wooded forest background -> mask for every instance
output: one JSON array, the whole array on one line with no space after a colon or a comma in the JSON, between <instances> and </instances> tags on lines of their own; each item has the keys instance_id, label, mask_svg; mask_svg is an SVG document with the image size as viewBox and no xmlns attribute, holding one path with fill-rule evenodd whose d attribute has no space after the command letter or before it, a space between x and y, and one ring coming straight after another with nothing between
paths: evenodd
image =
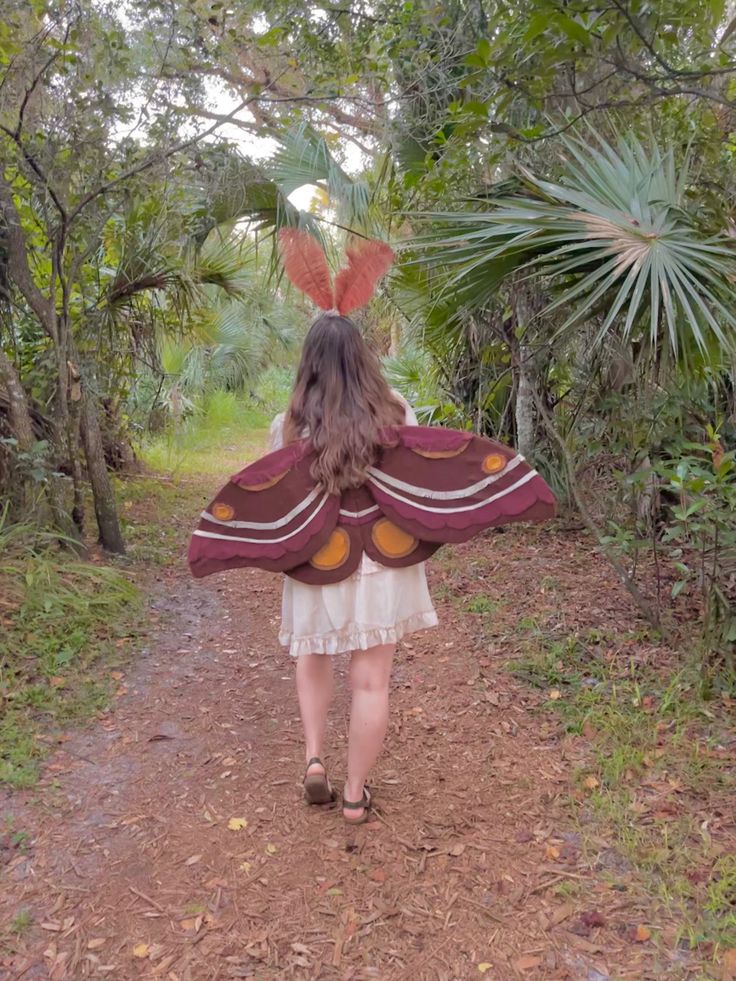
<instances>
[{"instance_id":1,"label":"wooded forest background","mask_svg":"<svg viewBox=\"0 0 736 981\"><path fill-rule=\"evenodd\" d=\"M9 2L0 29L0 486L3 524L50 528L72 548L83 549L93 510L100 542L111 553L125 552L112 473L139 468L141 448L174 438L195 443L225 423L247 426L282 409L310 309L281 282L273 233L284 224L303 224L322 240L336 263L349 234L378 236L394 244L400 260L360 324L384 357L388 375L428 422L471 427L519 446L591 531L647 619L656 626L695 617L706 672L732 675L736 627L735 335L736 17L725 0L570 0L325 3L126 2ZM638 582L642 554L656 565L656 591Z\"/></svg>"}]
</instances>

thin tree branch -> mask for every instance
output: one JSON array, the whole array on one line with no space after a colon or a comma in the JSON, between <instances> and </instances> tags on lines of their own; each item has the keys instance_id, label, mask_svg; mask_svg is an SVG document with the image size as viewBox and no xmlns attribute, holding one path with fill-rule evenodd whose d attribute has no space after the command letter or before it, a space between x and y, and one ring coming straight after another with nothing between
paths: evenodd
<instances>
[{"instance_id":1,"label":"thin tree branch","mask_svg":"<svg viewBox=\"0 0 736 981\"><path fill-rule=\"evenodd\" d=\"M215 132L223 125L229 122L244 108L254 101L254 97L249 97L237 105L232 111L213 123L210 127L188 139L180 141L164 151L152 154L144 160L84 195L71 211L68 218L70 225L86 207L90 203L99 196L153 166L188 148L197 144L207 137Z\"/></svg>"},{"instance_id":2,"label":"thin tree branch","mask_svg":"<svg viewBox=\"0 0 736 981\"><path fill-rule=\"evenodd\" d=\"M35 282L28 261L28 249L20 218L13 200L12 189L4 178L0 178L0 213L6 229L7 256L10 275L45 331L54 342L58 343L54 306L53 301L42 292Z\"/></svg>"}]
</instances>

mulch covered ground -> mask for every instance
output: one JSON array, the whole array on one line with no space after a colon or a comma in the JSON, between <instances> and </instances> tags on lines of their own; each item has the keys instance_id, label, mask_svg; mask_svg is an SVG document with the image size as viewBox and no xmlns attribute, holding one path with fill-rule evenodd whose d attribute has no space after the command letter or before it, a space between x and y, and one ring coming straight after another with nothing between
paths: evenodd
<instances>
[{"instance_id":1,"label":"mulch covered ground","mask_svg":"<svg viewBox=\"0 0 736 981\"><path fill-rule=\"evenodd\" d=\"M303 760L291 662L276 643L281 584L276 576L251 571L192 582L180 560L149 579L152 603L150 642L123 676L113 708L89 726L61 738L38 790L6 795L0 806L28 836L28 849L5 853L0 911L4 922L26 909L34 920L0 961L0 978L162 978L178 981L240 978L357 979L574 979L578 981L696 977L676 942L653 942L668 931L659 911L637 891L628 863L609 842L582 835L569 806L569 789L586 760L585 740L565 735L557 721L538 707L543 696L514 678L504 665L519 652L518 619L542 615L562 637L580 628L620 629L636 616L607 567L579 536L546 528L490 535L431 564L431 579L442 627L410 638L398 650L393 682L392 720L387 747L371 779L377 810L369 825L349 829L337 808L308 808L299 795ZM333 781L340 786L346 751L347 701L343 686L334 707L326 759ZM563 586L551 591L543 583L552 571Z\"/></svg>"}]
</instances>

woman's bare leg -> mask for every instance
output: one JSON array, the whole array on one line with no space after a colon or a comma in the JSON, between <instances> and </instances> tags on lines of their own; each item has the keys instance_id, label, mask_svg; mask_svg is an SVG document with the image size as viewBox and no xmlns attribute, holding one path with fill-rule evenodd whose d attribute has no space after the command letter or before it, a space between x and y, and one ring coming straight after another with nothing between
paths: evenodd
<instances>
[{"instance_id":1,"label":"woman's bare leg","mask_svg":"<svg viewBox=\"0 0 736 981\"><path fill-rule=\"evenodd\" d=\"M300 711L305 737L306 760L323 756L327 716L334 689L333 665L331 656L322 654L309 654L298 657L296 669L296 684ZM314 763L309 769L308 773L322 773L325 769Z\"/></svg>"},{"instance_id":2,"label":"woman's bare leg","mask_svg":"<svg viewBox=\"0 0 736 981\"><path fill-rule=\"evenodd\" d=\"M375 646L367 651L353 651L350 667L350 680L352 691L348 754L348 774L343 793L346 800L359 802L370 770L382 749L388 720L389 683L395 644ZM354 819L360 816L360 812L353 810L346 813Z\"/></svg>"}]
</instances>

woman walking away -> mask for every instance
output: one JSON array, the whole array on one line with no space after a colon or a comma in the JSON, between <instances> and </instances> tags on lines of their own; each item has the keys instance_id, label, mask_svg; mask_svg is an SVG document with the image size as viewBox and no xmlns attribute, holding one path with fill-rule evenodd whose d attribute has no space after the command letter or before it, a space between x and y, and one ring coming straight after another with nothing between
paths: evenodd
<instances>
[{"instance_id":1,"label":"woman walking away","mask_svg":"<svg viewBox=\"0 0 736 981\"><path fill-rule=\"evenodd\" d=\"M232 477L202 514L189 548L189 564L195 577L248 565L285 573L280 639L296 659L296 684L305 737L304 793L308 803L321 804L335 799L323 761L327 714L333 694L333 656L349 653L352 693L347 768L342 801L345 821L356 825L368 820L371 803L367 777L383 746L388 717L389 681L397 641L408 633L438 624L426 583L424 561L445 542L464 542L483 529L519 520L541 520L554 514L554 498L547 484L519 455L497 442L467 432L417 426L413 411L385 382L378 361L346 314L367 303L394 256L386 244L367 240L347 248L348 262L332 282L324 251L308 233L288 228L279 235L285 272L323 311L307 334L289 407L272 425L272 452Z\"/></svg>"},{"instance_id":2,"label":"woman walking away","mask_svg":"<svg viewBox=\"0 0 736 981\"><path fill-rule=\"evenodd\" d=\"M324 804L334 797L322 762L327 713L333 693L333 655L350 652L351 701L347 772L343 795L344 818L353 824L366 820L371 796L365 785L370 769L381 751L388 721L389 679L397 640L409 632L438 624L428 591L424 563L397 569L378 564L363 553L359 567L348 579L327 585L311 585L286 577L284 585L280 639L296 659L296 682L301 716L305 733L307 768L304 784L307 801ZM290 406L272 425L272 450L308 436L317 453L312 473L321 486L336 494L363 484L381 449L381 431L396 425L417 425L414 413L386 383L378 362L353 323L345 317L326 313L315 322L306 337Z\"/></svg>"}]
</instances>

